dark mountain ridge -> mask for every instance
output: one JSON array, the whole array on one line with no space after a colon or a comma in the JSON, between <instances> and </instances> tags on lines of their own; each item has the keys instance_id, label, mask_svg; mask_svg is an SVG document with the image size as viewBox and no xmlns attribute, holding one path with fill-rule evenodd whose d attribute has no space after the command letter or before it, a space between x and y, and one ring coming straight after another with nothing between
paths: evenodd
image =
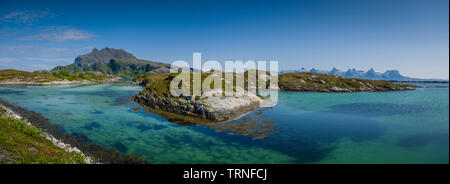
<instances>
[{"instance_id":1,"label":"dark mountain ridge","mask_svg":"<svg viewBox=\"0 0 450 184\"><path fill-rule=\"evenodd\" d=\"M165 63L156 62L140 59L122 49L116 49L107 47L100 50L94 48L90 53L78 56L75 60L73 64L68 65L64 66L57 66L50 71L66 71L72 73L91 71L96 71L112 75L118 75L124 77L133 77L138 75L147 73L158 74L164 74L169 73L170 65Z\"/></svg>"}]
</instances>

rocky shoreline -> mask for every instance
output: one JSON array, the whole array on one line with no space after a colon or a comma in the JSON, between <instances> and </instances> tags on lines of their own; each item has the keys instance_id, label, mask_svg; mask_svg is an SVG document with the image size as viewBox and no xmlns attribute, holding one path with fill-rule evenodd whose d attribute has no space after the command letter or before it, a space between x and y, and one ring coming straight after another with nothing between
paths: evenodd
<instances>
[{"instance_id":1,"label":"rocky shoreline","mask_svg":"<svg viewBox=\"0 0 450 184\"><path fill-rule=\"evenodd\" d=\"M84 159L83 159L86 164L92 164L97 163L90 157L85 154L79 149L69 144L67 144L62 141L57 139L53 136L47 133L43 132L41 136L52 142L54 146L55 146L65 151L70 153L73 152L81 154ZM29 121L18 114L11 109L7 107L0 104L0 108L4 109L7 116L20 120L24 122L29 126L33 127L38 128L29 122Z\"/></svg>"}]
</instances>

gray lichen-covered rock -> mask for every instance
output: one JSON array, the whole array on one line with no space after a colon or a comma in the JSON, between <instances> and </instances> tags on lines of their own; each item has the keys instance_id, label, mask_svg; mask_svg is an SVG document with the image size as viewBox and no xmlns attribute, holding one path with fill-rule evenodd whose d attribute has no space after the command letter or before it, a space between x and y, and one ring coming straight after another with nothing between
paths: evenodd
<instances>
[{"instance_id":1,"label":"gray lichen-covered rock","mask_svg":"<svg viewBox=\"0 0 450 184\"><path fill-rule=\"evenodd\" d=\"M139 103L148 107L187 116L192 116L197 118L206 119L214 121L224 121L236 118L248 112L259 108L262 100L256 96L249 96L247 95L238 97L232 96L228 97L210 96L201 98L198 100L191 100L171 98L162 98L159 96L143 92L142 92L134 96L134 100Z\"/></svg>"}]
</instances>

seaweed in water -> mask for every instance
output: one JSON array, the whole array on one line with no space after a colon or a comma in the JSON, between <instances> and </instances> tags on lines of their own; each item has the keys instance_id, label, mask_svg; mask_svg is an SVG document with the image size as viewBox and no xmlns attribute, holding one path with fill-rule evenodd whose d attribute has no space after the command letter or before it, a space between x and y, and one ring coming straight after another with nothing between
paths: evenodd
<instances>
[{"instance_id":1,"label":"seaweed in water","mask_svg":"<svg viewBox=\"0 0 450 184\"><path fill-rule=\"evenodd\" d=\"M84 128L87 130L92 130L94 128L98 128L102 126L97 122L92 122L90 123L85 125Z\"/></svg>"},{"instance_id":2,"label":"seaweed in water","mask_svg":"<svg viewBox=\"0 0 450 184\"><path fill-rule=\"evenodd\" d=\"M132 141L136 141L137 139L133 137L129 137L128 139L127 137L127 140Z\"/></svg>"},{"instance_id":3,"label":"seaweed in water","mask_svg":"<svg viewBox=\"0 0 450 184\"><path fill-rule=\"evenodd\" d=\"M117 149L119 151L124 153L128 151L128 148L120 141L116 141L113 145L113 147Z\"/></svg>"},{"instance_id":4,"label":"seaweed in water","mask_svg":"<svg viewBox=\"0 0 450 184\"><path fill-rule=\"evenodd\" d=\"M81 132L73 132L71 135L76 137L79 138L83 139L85 142L89 142L90 140L88 137L88 135Z\"/></svg>"}]
</instances>

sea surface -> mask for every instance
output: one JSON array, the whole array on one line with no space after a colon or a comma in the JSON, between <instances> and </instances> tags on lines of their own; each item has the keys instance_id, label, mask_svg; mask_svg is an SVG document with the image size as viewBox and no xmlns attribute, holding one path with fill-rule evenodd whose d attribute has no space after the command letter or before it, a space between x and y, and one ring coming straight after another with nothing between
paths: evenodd
<instances>
[{"instance_id":1,"label":"sea surface","mask_svg":"<svg viewBox=\"0 0 450 184\"><path fill-rule=\"evenodd\" d=\"M348 93L312 93L280 92L277 106L267 109L262 109L249 113L237 120L210 125L194 126L185 126L173 123L162 117L151 113L137 104L131 101L131 97L143 88L125 82L120 83L82 86L32 86L22 87L0 86L0 98L29 110L38 112L50 119L52 123L61 124L66 134L85 135L87 140L107 148L114 148L123 153L131 153L140 157L144 157L151 163L449 163L449 91L448 84L437 84L442 87L436 87L431 84L413 91Z\"/></svg>"}]
</instances>

